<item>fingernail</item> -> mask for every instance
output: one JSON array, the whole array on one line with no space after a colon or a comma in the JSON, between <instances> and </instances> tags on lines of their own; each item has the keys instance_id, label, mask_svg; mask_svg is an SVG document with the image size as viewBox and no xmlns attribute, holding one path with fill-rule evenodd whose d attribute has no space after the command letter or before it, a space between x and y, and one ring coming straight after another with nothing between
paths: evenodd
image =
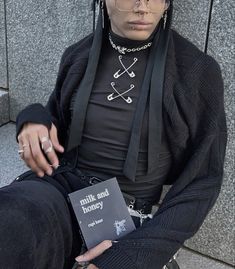
<instances>
[{"instance_id":1,"label":"fingernail","mask_svg":"<svg viewBox=\"0 0 235 269\"><path fill-rule=\"evenodd\" d=\"M44 173L40 172L39 171L38 176L42 178L44 175Z\"/></svg>"},{"instance_id":2,"label":"fingernail","mask_svg":"<svg viewBox=\"0 0 235 269\"><path fill-rule=\"evenodd\" d=\"M54 165L54 169L56 170L60 165L58 164L59 165Z\"/></svg>"},{"instance_id":3,"label":"fingernail","mask_svg":"<svg viewBox=\"0 0 235 269\"><path fill-rule=\"evenodd\" d=\"M47 171L47 175L51 176L53 171L51 169Z\"/></svg>"},{"instance_id":4,"label":"fingernail","mask_svg":"<svg viewBox=\"0 0 235 269\"><path fill-rule=\"evenodd\" d=\"M84 256L82 255L77 257L76 256L76 261L79 262L83 262L84 260Z\"/></svg>"}]
</instances>

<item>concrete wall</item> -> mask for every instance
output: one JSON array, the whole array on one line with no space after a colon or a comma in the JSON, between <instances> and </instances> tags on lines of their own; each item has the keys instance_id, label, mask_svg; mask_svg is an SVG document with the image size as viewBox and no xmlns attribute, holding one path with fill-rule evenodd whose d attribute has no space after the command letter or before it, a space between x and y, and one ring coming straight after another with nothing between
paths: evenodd
<instances>
[{"instance_id":1,"label":"concrete wall","mask_svg":"<svg viewBox=\"0 0 235 269\"><path fill-rule=\"evenodd\" d=\"M0 0L0 126L5 123L9 121L9 96L8 91L7 70L7 57L6 53L7 53L6 45L6 41L5 12L5 5L4 1Z\"/></svg>"},{"instance_id":2,"label":"concrete wall","mask_svg":"<svg viewBox=\"0 0 235 269\"><path fill-rule=\"evenodd\" d=\"M35 0L5 0L6 2L8 64L11 120L15 120L17 114L26 104L39 101L45 103L54 86L60 57L65 47L80 39L91 31L92 19L90 9L90 1L86 0L65 1L59 0L54 1L50 0L39 1ZM222 68L225 84L225 100L229 131L229 137L226 157L223 189L215 206L210 213L199 232L191 239L186 242L186 246L199 252L230 264L235 264L234 257L233 235L234 217L234 195L232 186L234 177L234 98L234 28L234 0L212 0L203 0L199 1L187 0L175 0L174 28L194 43L203 51L208 46L208 53L217 59ZM6 65L4 47L5 30L1 27L0 34L0 77L0 85L6 85ZM2 10L3 0L0 0L0 25L2 26L3 14ZM211 22L209 19L211 14Z\"/></svg>"},{"instance_id":3,"label":"concrete wall","mask_svg":"<svg viewBox=\"0 0 235 269\"><path fill-rule=\"evenodd\" d=\"M8 49L9 73L10 95L10 116L12 120L15 120L17 114L27 103L38 102L45 103L54 86L60 58L65 47L77 41L91 31L90 19L91 17L89 1L68 1L60 0L54 1L48 0L44 1L32 0L20 1L10 0L6 0L7 25L8 33Z\"/></svg>"},{"instance_id":4,"label":"concrete wall","mask_svg":"<svg viewBox=\"0 0 235 269\"><path fill-rule=\"evenodd\" d=\"M1 0L0 3L0 88L7 88L7 71L6 54L6 37L5 18L5 11L4 4L3 0Z\"/></svg>"},{"instance_id":5,"label":"concrete wall","mask_svg":"<svg viewBox=\"0 0 235 269\"><path fill-rule=\"evenodd\" d=\"M181 0L174 0L174 17L173 26L177 31L190 40L202 50L204 50L206 44L206 40L208 23L208 15L210 11L210 1L208 0L195 1L189 0L179 1Z\"/></svg>"}]
</instances>

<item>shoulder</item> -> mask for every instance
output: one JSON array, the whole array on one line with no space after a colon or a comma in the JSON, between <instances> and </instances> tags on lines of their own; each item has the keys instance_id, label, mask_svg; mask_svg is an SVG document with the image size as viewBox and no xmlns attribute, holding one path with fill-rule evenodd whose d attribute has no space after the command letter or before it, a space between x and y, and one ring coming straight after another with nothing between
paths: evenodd
<instances>
[{"instance_id":1,"label":"shoulder","mask_svg":"<svg viewBox=\"0 0 235 269\"><path fill-rule=\"evenodd\" d=\"M202 51L195 45L190 41L181 35L175 30L171 30L171 35L170 48L174 50L174 56L176 65L178 70L181 74L181 76L192 74L196 77L204 76L210 72L219 74L221 72L220 67L216 60L212 56L208 55Z\"/></svg>"},{"instance_id":2,"label":"shoulder","mask_svg":"<svg viewBox=\"0 0 235 269\"><path fill-rule=\"evenodd\" d=\"M88 58L88 55L92 44L93 38L93 34L94 33L90 34L79 41L67 47L64 51L61 62L67 65L72 65L79 57L79 59L84 58Z\"/></svg>"},{"instance_id":3,"label":"shoulder","mask_svg":"<svg viewBox=\"0 0 235 269\"><path fill-rule=\"evenodd\" d=\"M192 43L174 31L172 31L173 50L175 65L175 73L173 91L173 95L176 100L177 106L180 106L181 111L184 110L184 115L190 123L191 129L198 129L198 125L202 129L208 130L207 129L211 128L212 132L216 129L219 115L224 115L224 85L221 70L219 65L215 59L212 56L208 55L200 50ZM225 122L224 118L222 122Z\"/></svg>"}]
</instances>

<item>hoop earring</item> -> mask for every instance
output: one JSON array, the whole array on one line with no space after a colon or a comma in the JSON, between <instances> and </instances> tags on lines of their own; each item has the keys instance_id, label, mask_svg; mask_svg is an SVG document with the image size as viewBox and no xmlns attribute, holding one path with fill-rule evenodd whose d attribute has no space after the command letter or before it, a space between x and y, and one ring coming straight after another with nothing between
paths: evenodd
<instances>
[{"instance_id":1,"label":"hoop earring","mask_svg":"<svg viewBox=\"0 0 235 269\"><path fill-rule=\"evenodd\" d=\"M164 13L163 18L164 21L163 26L164 31L166 28L167 18L168 16L167 9Z\"/></svg>"}]
</instances>

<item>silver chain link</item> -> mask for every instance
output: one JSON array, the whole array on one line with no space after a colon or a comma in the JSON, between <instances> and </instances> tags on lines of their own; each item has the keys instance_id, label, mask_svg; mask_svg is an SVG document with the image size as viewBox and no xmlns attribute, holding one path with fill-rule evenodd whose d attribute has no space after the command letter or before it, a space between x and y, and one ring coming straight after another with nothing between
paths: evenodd
<instances>
[{"instance_id":1,"label":"silver chain link","mask_svg":"<svg viewBox=\"0 0 235 269\"><path fill-rule=\"evenodd\" d=\"M119 53L124 54L127 52L134 52L143 50L149 48L152 44L152 42L150 42L147 44L140 47L134 48L129 49L129 48L119 46L114 43L111 37L111 35L109 32L109 40L112 47L119 52Z\"/></svg>"}]
</instances>

